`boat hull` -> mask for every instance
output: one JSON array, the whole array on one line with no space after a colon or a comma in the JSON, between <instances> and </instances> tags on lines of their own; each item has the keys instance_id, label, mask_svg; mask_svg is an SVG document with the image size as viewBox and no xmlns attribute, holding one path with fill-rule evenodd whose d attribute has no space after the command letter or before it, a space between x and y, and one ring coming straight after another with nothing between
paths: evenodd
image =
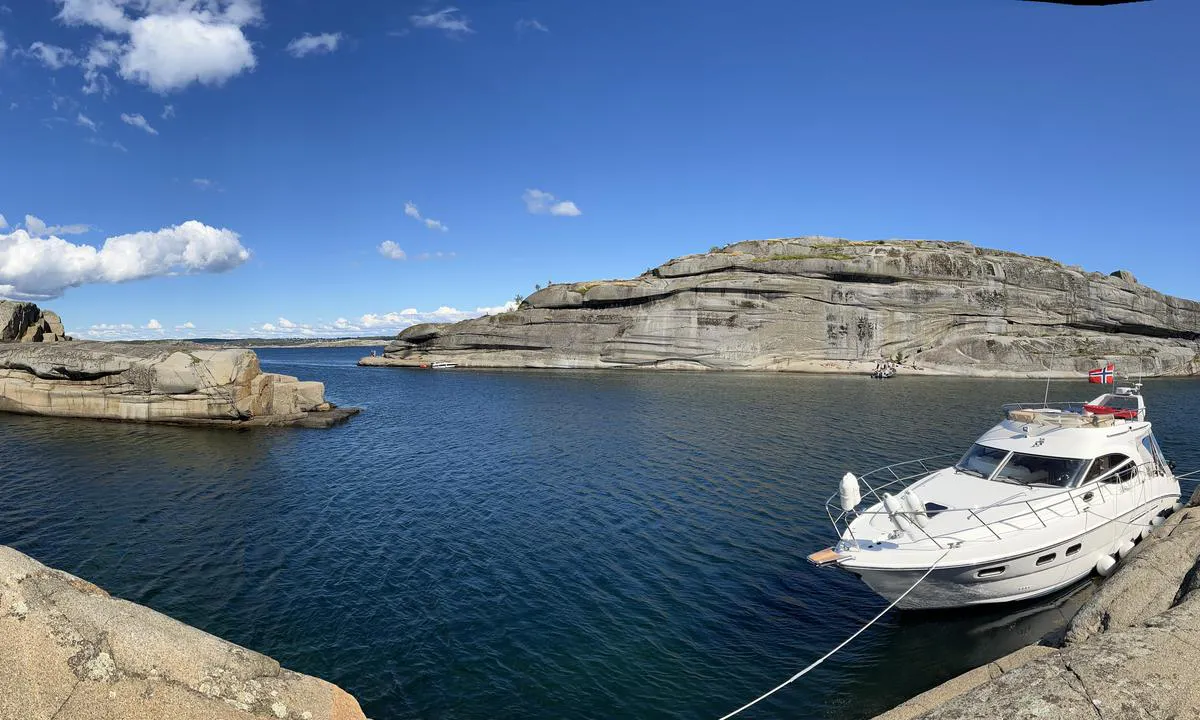
<instances>
[{"instance_id":1,"label":"boat hull","mask_svg":"<svg viewBox=\"0 0 1200 720\"><path fill-rule=\"evenodd\" d=\"M946 567L937 567L918 585L927 568L898 569L860 565L851 560L841 564L842 568L856 574L876 593L891 602L903 596L896 607L912 610L958 608L965 606L1018 601L1047 595L1087 577L1093 570L1101 557L1114 554L1127 540L1136 542L1151 519L1170 509L1178 499L1177 495L1156 498L1121 515L1114 521L1107 522L1048 547L1044 546L1027 553L1009 558L964 565L956 562L953 550L946 558ZM994 572L1002 566L1003 572Z\"/></svg>"}]
</instances>

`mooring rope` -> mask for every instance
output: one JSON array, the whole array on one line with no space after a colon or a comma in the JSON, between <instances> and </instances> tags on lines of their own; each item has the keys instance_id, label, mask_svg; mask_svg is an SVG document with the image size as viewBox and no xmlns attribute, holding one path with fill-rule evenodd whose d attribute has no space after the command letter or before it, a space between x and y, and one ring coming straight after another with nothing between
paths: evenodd
<instances>
[{"instance_id":1,"label":"mooring rope","mask_svg":"<svg viewBox=\"0 0 1200 720\"><path fill-rule=\"evenodd\" d=\"M728 720L763 700L802 677L842 649L870 627L898 604L913 590L924 581L937 566L949 553L951 549L947 549L943 554L934 561L921 577L890 604L857 631L827 653L779 685L752 701L721 717L720 720Z\"/></svg>"}]
</instances>

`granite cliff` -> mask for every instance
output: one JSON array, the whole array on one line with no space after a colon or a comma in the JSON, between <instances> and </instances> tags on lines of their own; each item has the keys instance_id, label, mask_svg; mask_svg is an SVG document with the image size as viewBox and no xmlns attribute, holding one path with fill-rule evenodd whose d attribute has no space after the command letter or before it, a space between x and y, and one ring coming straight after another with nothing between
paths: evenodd
<instances>
[{"instance_id":1,"label":"granite cliff","mask_svg":"<svg viewBox=\"0 0 1200 720\"><path fill-rule=\"evenodd\" d=\"M35 303L0 300L0 342L58 342L72 339L65 333L61 320L56 313L41 310Z\"/></svg>"},{"instance_id":2,"label":"granite cliff","mask_svg":"<svg viewBox=\"0 0 1200 720\"><path fill-rule=\"evenodd\" d=\"M98 720L102 718L129 720L229 720L261 718L304 720L364 720L359 703L342 689L323 680L286 670L275 660L230 643L147 608L115 598L89 582L46 566L8 547L0 546L0 718L7 720Z\"/></svg>"},{"instance_id":3,"label":"granite cliff","mask_svg":"<svg viewBox=\"0 0 1200 720\"><path fill-rule=\"evenodd\" d=\"M706 253L676 258L633 279L550 285L526 298L517 310L446 325L417 325L401 332L381 357L364 357L360 364L411 366L442 360L469 367L710 369L831 372L868 371L881 358L897 359L911 371L978 376L1075 375L1102 360L1116 361L1121 372L1148 375L1190 375L1200 371L1200 303L1168 296L1143 286L1126 270L1106 275L1036 257L953 242L887 240L858 242L819 237L740 242Z\"/></svg>"}]
</instances>

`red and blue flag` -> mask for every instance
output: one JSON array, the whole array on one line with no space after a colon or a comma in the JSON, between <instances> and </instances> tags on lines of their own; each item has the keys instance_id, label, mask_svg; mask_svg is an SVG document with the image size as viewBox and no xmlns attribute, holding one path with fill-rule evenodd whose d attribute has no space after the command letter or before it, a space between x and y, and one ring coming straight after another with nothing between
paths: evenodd
<instances>
[{"instance_id":1,"label":"red and blue flag","mask_svg":"<svg viewBox=\"0 0 1200 720\"><path fill-rule=\"evenodd\" d=\"M1102 368L1090 369L1088 375L1089 383L1100 384L1115 384L1115 366L1112 362Z\"/></svg>"}]
</instances>

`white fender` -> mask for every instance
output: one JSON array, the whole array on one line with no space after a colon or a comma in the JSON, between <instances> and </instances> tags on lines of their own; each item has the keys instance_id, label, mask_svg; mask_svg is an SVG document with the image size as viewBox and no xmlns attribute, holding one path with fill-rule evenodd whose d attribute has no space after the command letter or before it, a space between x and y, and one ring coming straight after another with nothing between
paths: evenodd
<instances>
[{"instance_id":1,"label":"white fender","mask_svg":"<svg viewBox=\"0 0 1200 720\"><path fill-rule=\"evenodd\" d=\"M1173 506L1172 508L1172 512L1177 512L1184 508L1184 504L1181 502L1176 502Z\"/></svg>"},{"instance_id":2,"label":"white fender","mask_svg":"<svg viewBox=\"0 0 1200 720\"><path fill-rule=\"evenodd\" d=\"M925 527L929 520L924 504L916 493L910 489L901 496L912 520L920 527Z\"/></svg>"},{"instance_id":3,"label":"white fender","mask_svg":"<svg viewBox=\"0 0 1200 720\"><path fill-rule=\"evenodd\" d=\"M1125 558L1134 548L1135 546L1134 542L1130 541L1125 541L1119 546L1118 550L1118 554L1121 559Z\"/></svg>"},{"instance_id":4,"label":"white fender","mask_svg":"<svg viewBox=\"0 0 1200 720\"><path fill-rule=\"evenodd\" d=\"M1164 522L1164 518L1160 516L1154 516L1150 522L1151 526L1156 527L1160 525Z\"/></svg>"},{"instance_id":5,"label":"white fender","mask_svg":"<svg viewBox=\"0 0 1200 720\"><path fill-rule=\"evenodd\" d=\"M1153 529L1153 525L1148 525L1142 529L1140 533L1140 538L1143 540L1147 539L1150 535Z\"/></svg>"},{"instance_id":6,"label":"white fender","mask_svg":"<svg viewBox=\"0 0 1200 720\"><path fill-rule=\"evenodd\" d=\"M1095 569L1098 574L1103 577L1108 577L1112 572L1117 563L1115 559L1109 555L1102 555L1096 563Z\"/></svg>"},{"instance_id":7,"label":"white fender","mask_svg":"<svg viewBox=\"0 0 1200 720\"><path fill-rule=\"evenodd\" d=\"M840 484L840 502L842 510L847 512L853 510L861 501L861 492L857 477L848 471L842 478Z\"/></svg>"},{"instance_id":8,"label":"white fender","mask_svg":"<svg viewBox=\"0 0 1200 720\"><path fill-rule=\"evenodd\" d=\"M900 531L907 533L911 533L916 530L916 526L910 518L906 516L907 509L902 500L886 492L883 496L883 503L892 521Z\"/></svg>"}]
</instances>

